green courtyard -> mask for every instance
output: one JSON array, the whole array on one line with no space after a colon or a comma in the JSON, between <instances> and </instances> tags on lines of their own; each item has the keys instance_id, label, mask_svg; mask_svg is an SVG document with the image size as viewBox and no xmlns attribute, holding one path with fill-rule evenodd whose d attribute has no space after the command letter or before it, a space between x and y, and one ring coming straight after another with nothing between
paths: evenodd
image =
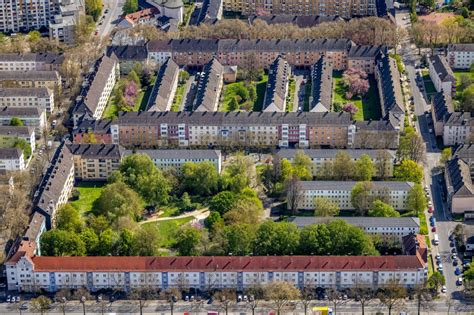
<instances>
[{"instance_id":1,"label":"green courtyard","mask_svg":"<svg viewBox=\"0 0 474 315\"><path fill-rule=\"evenodd\" d=\"M79 198L76 200L70 202L71 205L78 210L81 214L85 215L93 209L94 203L99 197L102 191L106 184L105 183L89 182L80 182L74 189L79 192Z\"/></svg>"},{"instance_id":2,"label":"green courtyard","mask_svg":"<svg viewBox=\"0 0 474 315\"><path fill-rule=\"evenodd\" d=\"M353 103L359 109L358 112L353 115L353 119L361 121L370 119L375 120L380 119L381 115L380 103L378 97L377 89L377 85L374 77L369 75L369 81L370 87L368 92L365 96L361 97L354 97L351 99L347 99L346 96L347 88L343 85L342 78L342 71L333 71L333 104L339 104L342 106L348 103Z\"/></svg>"}]
</instances>

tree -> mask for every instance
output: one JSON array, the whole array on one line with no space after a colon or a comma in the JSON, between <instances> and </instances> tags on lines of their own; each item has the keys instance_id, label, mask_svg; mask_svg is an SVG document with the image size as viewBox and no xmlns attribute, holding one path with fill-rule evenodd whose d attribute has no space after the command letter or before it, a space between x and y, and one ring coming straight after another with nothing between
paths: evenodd
<instances>
[{"instance_id":1,"label":"tree","mask_svg":"<svg viewBox=\"0 0 474 315\"><path fill-rule=\"evenodd\" d=\"M178 250L179 255L184 256L198 256L199 254L198 246L200 242L201 236L201 232L197 229L193 227L189 226L183 226L179 231L176 237L176 241L174 247Z\"/></svg>"},{"instance_id":2,"label":"tree","mask_svg":"<svg viewBox=\"0 0 474 315\"><path fill-rule=\"evenodd\" d=\"M255 164L253 160L250 156L246 156L240 153L238 153L232 157L231 161L224 170L224 174L222 178L223 186L227 189L239 193L246 187L252 187L256 186L257 180L257 176L256 171Z\"/></svg>"},{"instance_id":3,"label":"tree","mask_svg":"<svg viewBox=\"0 0 474 315\"><path fill-rule=\"evenodd\" d=\"M394 210L395 209L391 206L379 200L375 200L372 205L371 209L369 209L368 214L369 216L376 217L400 217L400 215L398 211Z\"/></svg>"},{"instance_id":4,"label":"tree","mask_svg":"<svg viewBox=\"0 0 474 315\"><path fill-rule=\"evenodd\" d=\"M224 289L220 291L218 291L214 294L214 298L218 303L219 306L224 312L227 315L230 307L234 302L234 299L236 295L236 293L234 289Z\"/></svg>"},{"instance_id":5,"label":"tree","mask_svg":"<svg viewBox=\"0 0 474 315\"><path fill-rule=\"evenodd\" d=\"M333 171L334 179L337 180L348 180L348 179L353 177L354 171L354 163L351 156L346 152L344 151L339 151L336 155L333 164Z\"/></svg>"},{"instance_id":6,"label":"tree","mask_svg":"<svg viewBox=\"0 0 474 315\"><path fill-rule=\"evenodd\" d=\"M278 315L289 306L289 302L293 300L298 299L300 295L300 291L292 284L288 282L280 281L276 281L269 283L264 286L264 294L266 298L272 302L273 306L276 311Z\"/></svg>"},{"instance_id":7,"label":"tree","mask_svg":"<svg viewBox=\"0 0 474 315\"><path fill-rule=\"evenodd\" d=\"M381 303L387 307L390 315L394 307L398 306L399 304L403 303L403 300L406 296L406 289L396 281L389 281L383 290L379 292L378 297Z\"/></svg>"},{"instance_id":8,"label":"tree","mask_svg":"<svg viewBox=\"0 0 474 315\"><path fill-rule=\"evenodd\" d=\"M398 157L403 160L407 159L415 161L417 163L424 162L424 156L425 144L423 140L419 134L415 132L412 128L407 128L404 136L400 137L400 142L399 147L397 153Z\"/></svg>"},{"instance_id":9,"label":"tree","mask_svg":"<svg viewBox=\"0 0 474 315\"><path fill-rule=\"evenodd\" d=\"M148 301L152 300L158 297L157 291L154 288L145 286L146 287L132 289L129 295L130 299L133 300L137 300L139 305L139 309L140 315L143 315L143 308L144 308L148 305Z\"/></svg>"},{"instance_id":10,"label":"tree","mask_svg":"<svg viewBox=\"0 0 474 315\"><path fill-rule=\"evenodd\" d=\"M249 224L235 224L224 227L224 231L225 245L224 252L229 255L242 256L246 256L252 254L253 250L253 243L255 239L256 230L255 225Z\"/></svg>"},{"instance_id":11,"label":"tree","mask_svg":"<svg viewBox=\"0 0 474 315\"><path fill-rule=\"evenodd\" d=\"M439 272L438 271L434 271L427 281L427 285L428 287L433 289L436 291L442 286L446 284L444 276Z\"/></svg>"},{"instance_id":12,"label":"tree","mask_svg":"<svg viewBox=\"0 0 474 315\"><path fill-rule=\"evenodd\" d=\"M298 247L300 237L299 232L295 224L287 222L282 222L266 221L260 225L256 233L256 234L253 246L255 255L290 255L295 253Z\"/></svg>"},{"instance_id":13,"label":"tree","mask_svg":"<svg viewBox=\"0 0 474 315\"><path fill-rule=\"evenodd\" d=\"M355 176L354 176L356 180L363 181L370 181L375 174L375 167L373 162L369 155L363 153L355 163L355 173L354 171Z\"/></svg>"},{"instance_id":14,"label":"tree","mask_svg":"<svg viewBox=\"0 0 474 315\"><path fill-rule=\"evenodd\" d=\"M353 115L359 111L358 107L352 103L347 103L342 107L342 111L350 113L352 115Z\"/></svg>"},{"instance_id":15,"label":"tree","mask_svg":"<svg viewBox=\"0 0 474 315\"><path fill-rule=\"evenodd\" d=\"M24 124L22 120L21 120L17 117L13 117L10 121L10 126L24 126Z\"/></svg>"},{"instance_id":16,"label":"tree","mask_svg":"<svg viewBox=\"0 0 474 315\"><path fill-rule=\"evenodd\" d=\"M351 204L360 215L365 215L372 203L374 198L372 193L373 187L373 183L366 181L364 182L359 182L354 185L351 192Z\"/></svg>"},{"instance_id":17,"label":"tree","mask_svg":"<svg viewBox=\"0 0 474 315\"><path fill-rule=\"evenodd\" d=\"M421 314L421 309L423 308L424 309L432 307L431 302L432 299L428 289L421 285L420 286L416 286L413 291L414 298L416 299L417 307L417 314Z\"/></svg>"},{"instance_id":18,"label":"tree","mask_svg":"<svg viewBox=\"0 0 474 315\"><path fill-rule=\"evenodd\" d=\"M343 72L343 77L342 81L344 85L348 88L348 93L347 91L346 96L349 100L355 95L361 96L367 93L369 89L369 83L367 79L367 74L365 71L355 68L350 68Z\"/></svg>"},{"instance_id":19,"label":"tree","mask_svg":"<svg viewBox=\"0 0 474 315\"><path fill-rule=\"evenodd\" d=\"M312 224L314 225L309 225L302 228L300 234L299 248L298 253L304 255L330 255L332 252L332 236L326 224Z\"/></svg>"},{"instance_id":20,"label":"tree","mask_svg":"<svg viewBox=\"0 0 474 315\"><path fill-rule=\"evenodd\" d=\"M315 216L329 217L330 216L336 216L338 215L340 210L337 204L332 201L331 199L323 197L319 197L315 198Z\"/></svg>"},{"instance_id":21,"label":"tree","mask_svg":"<svg viewBox=\"0 0 474 315\"><path fill-rule=\"evenodd\" d=\"M416 183L420 183L423 179L424 174L423 167L412 160L403 160L401 164L396 167L394 171L394 176L397 180L402 181L408 181Z\"/></svg>"},{"instance_id":22,"label":"tree","mask_svg":"<svg viewBox=\"0 0 474 315\"><path fill-rule=\"evenodd\" d=\"M285 188L287 199L288 208L291 210L292 214L296 214L297 210L298 210L299 204L303 196L302 185L299 179L295 174L291 178L285 181Z\"/></svg>"},{"instance_id":23,"label":"tree","mask_svg":"<svg viewBox=\"0 0 474 315\"><path fill-rule=\"evenodd\" d=\"M223 215L230 210L235 206L238 200L238 196L236 193L229 191L223 191L212 197L212 198L209 204L209 208L211 211L215 211Z\"/></svg>"},{"instance_id":24,"label":"tree","mask_svg":"<svg viewBox=\"0 0 474 315\"><path fill-rule=\"evenodd\" d=\"M119 182L117 183L109 184L103 189L100 196L96 201L97 206L92 211L97 215L103 215L113 222L115 222L122 217L127 216L135 220L141 215L143 209L140 197L124 183Z\"/></svg>"},{"instance_id":25,"label":"tree","mask_svg":"<svg viewBox=\"0 0 474 315\"><path fill-rule=\"evenodd\" d=\"M321 180L330 180L334 178L334 163L330 161L324 161L321 165L317 170L317 173L316 177Z\"/></svg>"},{"instance_id":26,"label":"tree","mask_svg":"<svg viewBox=\"0 0 474 315\"><path fill-rule=\"evenodd\" d=\"M474 84L472 84L466 88L462 93L462 96L461 109L466 112L473 112L474 110Z\"/></svg>"},{"instance_id":27,"label":"tree","mask_svg":"<svg viewBox=\"0 0 474 315\"><path fill-rule=\"evenodd\" d=\"M204 221L204 225L208 230L212 232L213 231L215 227L221 227L224 225L224 221L219 213L220 212L212 211L211 211L209 215Z\"/></svg>"},{"instance_id":28,"label":"tree","mask_svg":"<svg viewBox=\"0 0 474 315\"><path fill-rule=\"evenodd\" d=\"M356 299L355 298L356 302L358 300L361 305L362 315L366 314L365 313L365 308L375 296L375 293L372 288L371 288L369 283L363 283L357 282L355 286L351 289L352 294Z\"/></svg>"},{"instance_id":29,"label":"tree","mask_svg":"<svg viewBox=\"0 0 474 315\"><path fill-rule=\"evenodd\" d=\"M375 166L377 173L378 177L380 177L380 179L384 180L388 177L390 176L389 171L393 163L392 158L389 152L385 150L379 150L377 152Z\"/></svg>"},{"instance_id":30,"label":"tree","mask_svg":"<svg viewBox=\"0 0 474 315\"><path fill-rule=\"evenodd\" d=\"M301 150L297 150L294 157L292 165L293 171L293 173L297 176L302 180L311 180L312 178L312 169L313 163L310 157L304 153L305 152Z\"/></svg>"},{"instance_id":31,"label":"tree","mask_svg":"<svg viewBox=\"0 0 474 315\"><path fill-rule=\"evenodd\" d=\"M180 209L184 211L190 211L195 209L196 208L187 192L184 192L181 197L180 202Z\"/></svg>"},{"instance_id":32,"label":"tree","mask_svg":"<svg viewBox=\"0 0 474 315\"><path fill-rule=\"evenodd\" d=\"M95 255L97 251L97 247L99 243L99 239L96 233L90 228L87 228L83 229L79 236L83 242L85 246L87 253L87 255Z\"/></svg>"},{"instance_id":33,"label":"tree","mask_svg":"<svg viewBox=\"0 0 474 315\"><path fill-rule=\"evenodd\" d=\"M103 5L102 2L102 0L86 0L85 3L86 14L92 16L94 20L94 21L98 21L99 16L100 17Z\"/></svg>"},{"instance_id":34,"label":"tree","mask_svg":"<svg viewBox=\"0 0 474 315\"><path fill-rule=\"evenodd\" d=\"M26 159L28 159L31 155L32 153L30 144L24 139L20 138L15 138L15 140L12 147L21 149Z\"/></svg>"},{"instance_id":35,"label":"tree","mask_svg":"<svg viewBox=\"0 0 474 315\"><path fill-rule=\"evenodd\" d=\"M240 109L240 107L239 103L236 98L237 97L232 97L228 104L228 110L231 111L235 111L239 109Z\"/></svg>"},{"instance_id":36,"label":"tree","mask_svg":"<svg viewBox=\"0 0 474 315\"><path fill-rule=\"evenodd\" d=\"M59 229L72 231L76 232L80 232L82 228L83 224L80 213L73 207L69 203L62 206L58 211L56 217L56 227Z\"/></svg>"},{"instance_id":37,"label":"tree","mask_svg":"<svg viewBox=\"0 0 474 315\"><path fill-rule=\"evenodd\" d=\"M416 183L412 188L409 193L407 197L407 206L408 210L412 211L417 216L425 210L427 206L427 201L421 184Z\"/></svg>"},{"instance_id":38,"label":"tree","mask_svg":"<svg viewBox=\"0 0 474 315\"><path fill-rule=\"evenodd\" d=\"M138 0L126 0L123 6L122 11L123 9L123 14L126 15L138 11Z\"/></svg>"},{"instance_id":39,"label":"tree","mask_svg":"<svg viewBox=\"0 0 474 315\"><path fill-rule=\"evenodd\" d=\"M40 295L42 296L40 296L36 298L32 298L29 303L32 310L41 314L45 314L49 309L51 307L52 301L48 298L45 296Z\"/></svg>"},{"instance_id":40,"label":"tree","mask_svg":"<svg viewBox=\"0 0 474 315\"><path fill-rule=\"evenodd\" d=\"M255 224L261 220L261 216L263 212L263 208L261 202L258 204L254 201L250 199L240 199L231 210L225 213L223 217L227 225L232 224L242 223Z\"/></svg>"},{"instance_id":41,"label":"tree","mask_svg":"<svg viewBox=\"0 0 474 315\"><path fill-rule=\"evenodd\" d=\"M43 233L41 236L40 241L42 253L47 256L84 256L86 252L85 244L79 236L79 235L74 232L61 230L57 229L53 229Z\"/></svg>"},{"instance_id":42,"label":"tree","mask_svg":"<svg viewBox=\"0 0 474 315\"><path fill-rule=\"evenodd\" d=\"M219 179L219 175L214 165L209 161L197 163L187 162L183 165L180 179L182 188L181 189L190 193L202 196L208 196L214 194L218 189Z\"/></svg>"}]
</instances>

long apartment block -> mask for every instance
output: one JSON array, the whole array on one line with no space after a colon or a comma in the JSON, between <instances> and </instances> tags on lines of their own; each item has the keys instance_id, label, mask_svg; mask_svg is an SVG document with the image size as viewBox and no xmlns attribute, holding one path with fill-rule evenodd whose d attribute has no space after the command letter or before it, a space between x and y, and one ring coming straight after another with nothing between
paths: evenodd
<instances>
[{"instance_id":1,"label":"long apartment block","mask_svg":"<svg viewBox=\"0 0 474 315\"><path fill-rule=\"evenodd\" d=\"M47 123L46 112L45 110L39 107L16 107L11 106L0 108L0 126L6 126L10 125L12 118L18 118L22 121L25 126L34 127L37 134L42 134Z\"/></svg>"},{"instance_id":2,"label":"long apartment block","mask_svg":"<svg viewBox=\"0 0 474 315\"><path fill-rule=\"evenodd\" d=\"M361 284L373 288L381 288L394 281L399 281L403 286L410 288L424 284L428 274L420 254L405 256L284 256L272 257L252 256L166 257L49 257L34 255L35 247L34 242L23 241L22 245L13 257L6 262L8 289L26 292L32 292L38 288L52 293L59 290L84 287L93 292L103 289L113 289L127 292L133 289L138 289L152 286L157 289L183 288L183 282L187 289L196 289L204 291L215 289L231 288L241 291L258 284L266 284L275 281L287 281L300 288L307 286L340 289L351 288Z\"/></svg>"},{"instance_id":3,"label":"long apartment block","mask_svg":"<svg viewBox=\"0 0 474 315\"><path fill-rule=\"evenodd\" d=\"M301 113L238 112L121 112L116 120L83 121L73 132L75 142L84 142L84 137L97 131L97 137L128 148L165 148L170 147L231 146L236 145L274 147L293 147L359 148L366 149L394 149L398 146L399 138L399 129L388 121L381 121L354 122L348 113L335 113L329 112L319 113L299 112ZM104 124L105 128L96 128Z\"/></svg>"},{"instance_id":4,"label":"long apartment block","mask_svg":"<svg viewBox=\"0 0 474 315\"><path fill-rule=\"evenodd\" d=\"M295 15L308 16L312 15L329 16L339 16L343 18L359 17L364 16L374 16L378 14L377 9L377 0L371 0L366 1L360 0L353 1L345 0L341 1L335 0L312 0L304 2L296 0L272 0L268 1L258 0L223 0L224 10L228 11L239 12L245 15L267 15L271 14L278 15Z\"/></svg>"},{"instance_id":5,"label":"long apartment block","mask_svg":"<svg viewBox=\"0 0 474 315\"><path fill-rule=\"evenodd\" d=\"M210 112L217 111L220 96L223 86L223 78L224 68L220 62L215 58L214 58L203 67L203 71L199 74L196 95L193 102L193 111L202 112Z\"/></svg>"},{"instance_id":6,"label":"long apartment block","mask_svg":"<svg viewBox=\"0 0 474 315\"><path fill-rule=\"evenodd\" d=\"M315 210L315 198L322 197L327 198L336 203L341 210L353 210L354 208L351 202L351 193L353 188L357 182L353 181L304 181L301 183L302 197L298 204L298 209L309 210ZM409 182L395 182L387 181L379 182L376 181L372 182L371 194L385 196L387 203L397 210L407 210L407 197L413 186L413 183Z\"/></svg>"},{"instance_id":7,"label":"long apartment block","mask_svg":"<svg viewBox=\"0 0 474 315\"><path fill-rule=\"evenodd\" d=\"M11 53L4 53L0 54L0 71L59 71L62 64L64 60L64 54L59 54L49 52L45 53L27 53L23 54Z\"/></svg>"},{"instance_id":8,"label":"long apartment block","mask_svg":"<svg viewBox=\"0 0 474 315\"><path fill-rule=\"evenodd\" d=\"M323 56L314 64L311 70L311 93L309 99L309 112L325 112L331 110L332 100L333 80L332 82L333 69L332 65L328 62L327 62L325 57Z\"/></svg>"},{"instance_id":9,"label":"long apartment block","mask_svg":"<svg viewBox=\"0 0 474 315\"><path fill-rule=\"evenodd\" d=\"M286 60L280 56L270 65L263 106L263 111L268 112L284 112L287 106L286 101L288 93L289 85L289 81L291 74L291 70L290 66Z\"/></svg>"},{"instance_id":10,"label":"long apartment block","mask_svg":"<svg viewBox=\"0 0 474 315\"><path fill-rule=\"evenodd\" d=\"M54 91L46 88L5 88L0 90L0 106L28 107L38 107L44 110L48 113L52 113L54 109Z\"/></svg>"},{"instance_id":11,"label":"long apartment block","mask_svg":"<svg viewBox=\"0 0 474 315\"><path fill-rule=\"evenodd\" d=\"M0 32L24 32L33 29L39 29L43 27L48 27L49 21L56 10L54 2L50 0L0 0Z\"/></svg>"},{"instance_id":12,"label":"long apartment block","mask_svg":"<svg viewBox=\"0 0 474 315\"><path fill-rule=\"evenodd\" d=\"M18 138L23 139L29 143L32 151L36 149L35 144L36 146L36 141L35 137L36 137L35 131L33 127L23 126L13 126L7 125L9 126L0 126L0 147L10 147L14 146L15 142Z\"/></svg>"},{"instance_id":13,"label":"long apartment block","mask_svg":"<svg viewBox=\"0 0 474 315\"><path fill-rule=\"evenodd\" d=\"M51 90L60 89L61 87L61 77L57 71L30 71L27 70L23 71L0 71L0 88L47 88Z\"/></svg>"},{"instance_id":14,"label":"long apartment block","mask_svg":"<svg viewBox=\"0 0 474 315\"><path fill-rule=\"evenodd\" d=\"M387 49L385 46L363 46L354 44L350 39L302 39L292 40L288 39L272 40L259 39L255 40L239 39L201 39L197 40L191 39L178 39L174 40L160 40L150 41L146 47L149 61L161 64L171 57L179 66L203 66L216 57L222 65L240 65L251 56L255 59L256 66L267 68L280 54L292 66L312 67L323 55L332 64L335 70L343 70L349 67L355 67L363 69L370 74L375 71L376 60L381 53L385 53Z\"/></svg>"},{"instance_id":15,"label":"long apartment block","mask_svg":"<svg viewBox=\"0 0 474 315\"><path fill-rule=\"evenodd\" d=\"M161 66L157 73L157 77L150 96L146 107L148 111L169 111L171 108L178 84L180 70L178 65L170 58Z\"/></svg>"}]
</instances>

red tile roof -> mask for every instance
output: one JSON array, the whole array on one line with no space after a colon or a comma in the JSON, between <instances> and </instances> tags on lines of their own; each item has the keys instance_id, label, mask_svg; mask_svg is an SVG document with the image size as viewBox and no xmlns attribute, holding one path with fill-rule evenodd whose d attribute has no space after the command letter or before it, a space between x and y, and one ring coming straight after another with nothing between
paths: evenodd
<instances>
[{"instance_id":1,"label":"red tile roof","mask_svg":"<svg viewBox=\"0 0 474 315\"><path fill-rule=\"evenodd\" d=\"M158 9L153 7L154 8L149 8L139 11L129 14L124 17L126 20L132 24L136 24L140 20L153 18L154 16L159 14L160 12Z\"/></svg>"},{"instance_id":2,"label":"red tile roof","mask_svg":"<svg viewBox=\"0 0 474 315\"><path fill-rule=\"evenodd\" d=\"M35 271L135 271L291 271L346 270L403 270L423 268L422 262L415 256L273 256L235 257L222 256L216 257L206 256L192 257L109 257L55 257L35 256L33 260Z\"/></svg>"},{"instance_id":3,"label":"red tile roof","mask_svg":"<svg viewBox=\"0 0 474 315\"><path fill-rule=\"evenodd\" d=\"M22 241L18 249L15 253L6 263L6 264L10 265L14 265L15 264L24 256L28 258L29 259L34 256L34 253L36 249L36 243L33 241Z\"/></svg>"}]
</instances>

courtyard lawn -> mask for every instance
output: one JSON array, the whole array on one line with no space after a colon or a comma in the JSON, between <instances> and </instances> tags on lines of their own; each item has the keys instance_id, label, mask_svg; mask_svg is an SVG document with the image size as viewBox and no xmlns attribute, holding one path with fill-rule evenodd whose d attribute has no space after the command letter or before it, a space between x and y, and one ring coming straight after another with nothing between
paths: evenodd
<instances>
[{"instance_id":1,"label":"courtyard lawn","mask_svg":"<svg viewBox=\"0 0 474 315\"><path fill-rule=\"evenodd\" d=\"M174 98L171 106L170 111L174 112L178 112L179 110L179 108L183 99L185 88L185 84L178 84Z\"/></svg>"},{"instance_id":2,"label":"courtyard lawn","mask_svg":"<svg viewBox=\"0 0 474 315\"><path fill-rule=\"evenodd\" d=\"M257 98L255 103L254 104L253 111L262 111L265 94L266 86L268 79L268 75L263 75L262 80L256 82L256 86Z\"/></svg>"},{"instance_id":3,"label":"courtyard lawn","mask_svg":"<svg viewBox=\"0 0 474 315\"><path fill-rule=\"evenodd\" d=\"M474 81L474 72L471 72L467 70L466 71L462 71L458 70L459 71L453 71L456 78L456 83L457 89L460 85L461 80L461 76L467 76L472 80Z\"/></svg>"},{"instance_id":4,"label":"courtyard lawn","mask_svg":"<svg viewBox=\"0 0 474 315\"><path fill-rule=\"evenodd\" d=\"M174 242L177 233L180 227L188 223L194 219L194 217L186 217L184 218L167 220L165 221L161 221L146 223L143 225L146 227L151 226L155 227L159 234L161 242L160 246L164 248L168 248L172 246Z\"/></svg>"},{"instance_id":5,"label":"courtyard lawn","mask_svg":"<svg viewBox=\"0 0 474 315\"><path fill-rule=\"evenodd\" d=\"M286 99L286 112L291 112L293 111L294 103L295 92L296 86L296 82L294 78L292 78L294 77L290 78L288 88L288 95Z\"/></svg>"},{"instance_id":6,"label":"courtyard lawn","mask_svg":"<svg viewBox=\"0 0 474 315\"><path fill-rule=\"evenodd\" d=\"M75 208L82 214L86 214L92 210L94 202L98 199L102 191L106 184L104 183L97 183L85 182L77 185L75 189L79 191L80 195L78 200L72 201L70 204Z\"/></svg>"},{"instance_id":7,"label":"courtyard lawn","mask_svg":"<svg viewBox=\"0 0 474 315\"><path fill-rule=\"evenodd\" d=\"M229 104L231 100L235 97L237 97L237 101L239 99L238 95L236 93L238 89L242 87L245 88L245 81L241 81L239 82L231 83L224 86L223 96L222 101L219 107L219 111L227 112L230 111L229 108ZM240 107L240 109L245 110L251 110L253 106L253 104L251 100L247 100L247 101L239 103ZM249 83L254 85L256 83Z\"/></svg>"},{"instance_id":8,"label":"courtyard lawn","mask_svg":"<svg viewBox=\"0 0 474 315\"><path fill-rule=\"evenodd\" d=\"M372 119L372 120L376 120L380 119L381 115L380 103L378 99L377 86L375 80L373 76L369 76L369 80L370 88L367 94L363 98L357 97L348 100L345 96L347 89L343 86L342 81L342 71L335 71L333 74L333 103L339 103L343 105L347 103L353 103L359 110L353 117L354 120L358 120L360 121Z\"/></svg>"}]
</instances>

